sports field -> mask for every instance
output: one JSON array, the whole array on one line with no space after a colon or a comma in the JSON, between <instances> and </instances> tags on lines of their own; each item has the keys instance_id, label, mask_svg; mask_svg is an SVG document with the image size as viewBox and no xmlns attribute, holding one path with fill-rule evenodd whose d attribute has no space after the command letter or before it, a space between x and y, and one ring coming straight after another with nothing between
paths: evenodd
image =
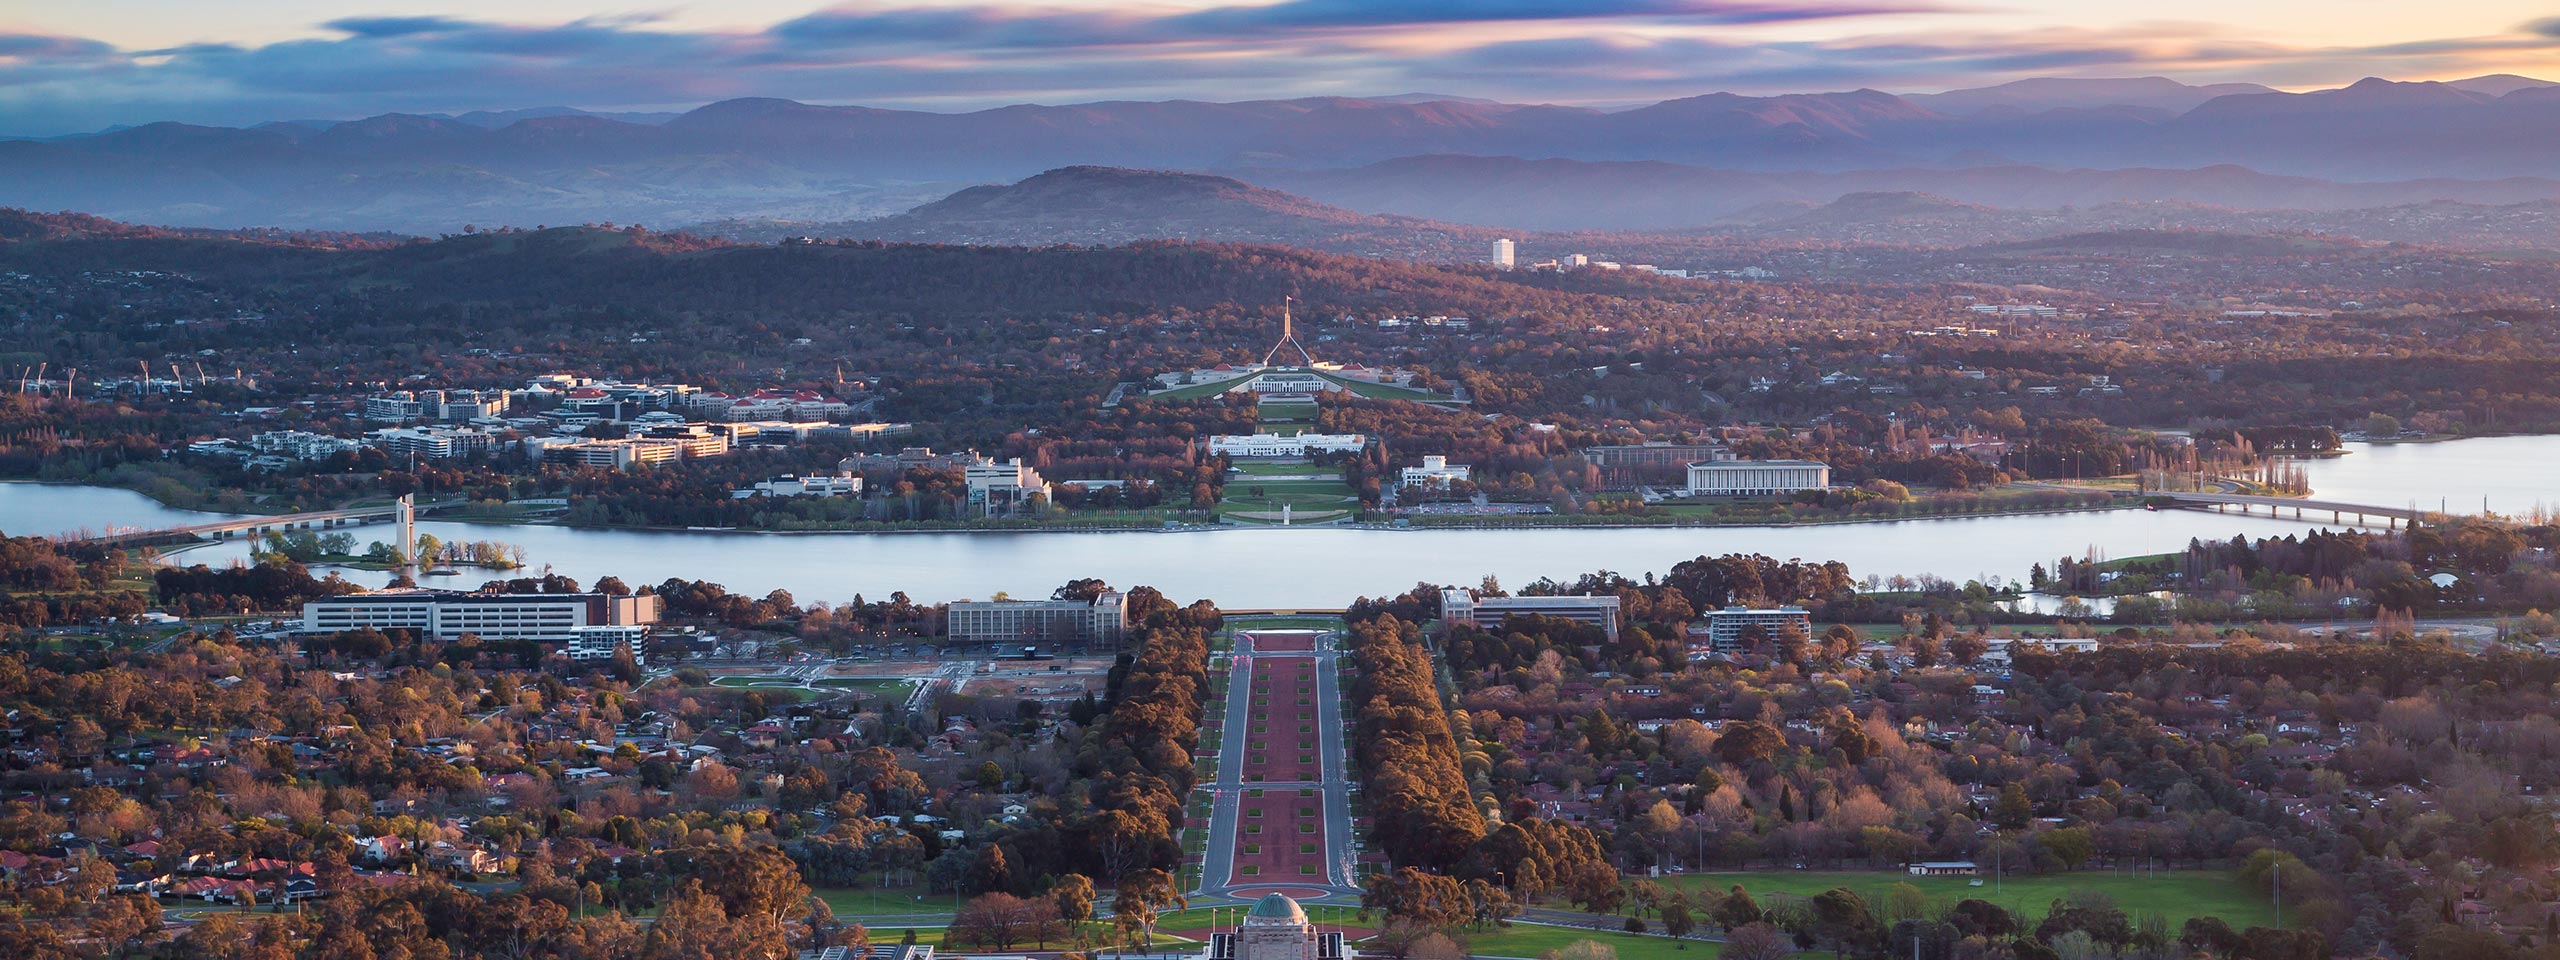
<instances>
[{"instance_id":1,"label":"sports field","mask_svg":"<svg viewBox=\"0 0 2560 960\"><path fill-rule=\"evenodd\" d=\"M2130 916L2160 915L2175 929L2193 916L2218 916L2236 929L2274 924L2275 915L2267 899L2240 884L2230 873L2221 871L2179 871L2133 874L2104 871L2085 871L1983 879L1983 886L1972 886L1970 878L1922 878L1889 871L1808 871L1776 870L1733 873L1706 873L1663 878L1659 882L1684 892L1708 889L1723 891L1738 883L1763 904L1772 893L1811 897L1836 887L1851 889L1879 909L1894 883L1910 883L1937 904L1950 905L1967 898L1994 902L2031 924L2041 919L2051 903L2075 890L2096 890L2108 895Z\"/></svg>"}]
</instances>

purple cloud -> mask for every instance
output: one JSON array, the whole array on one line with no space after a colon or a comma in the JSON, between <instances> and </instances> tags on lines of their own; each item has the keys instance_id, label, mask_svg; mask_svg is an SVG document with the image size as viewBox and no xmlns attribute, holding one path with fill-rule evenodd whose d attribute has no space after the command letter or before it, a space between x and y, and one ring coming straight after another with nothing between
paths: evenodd
<instances>
[{"instance_id":1,"label":"purple cloud","mask_svg":"<svg viewBox=\"0 0 2560 960\"><path fill-rule=\"evenodd\" d=\"M2256 76L2282 83L2322 82L2397 69L2438 73L2520 50L2560 50L2560 17L2492 36L2422 39L2365 48L2297 48L2185 26L2099 33L2044 30L1966 34L1921 31L1817 41L1761 42L1749 24L1947 10L1932 0L1601 0L1584 3L1518 0L1295 0L1177 12L1015 6L991 0L961 7L836 7L749 31L683 31L635 17L518 25L433 15L342 18L326 24L336 35L251 46L201 44L157 50L121 50L95 39L0 33L0 133L57 133L162 119L239 124L269 119L573 105L597 109L672 109L739 95L957 110L1010 102L1172 98L1243 99L1431 90L1534 102L1626 102L1731 90L1766 93L1874 87L1905 89L1986 84L2042 73L2101 75L2167 72L2204 80Z\"/></svg>"}]
</instances>

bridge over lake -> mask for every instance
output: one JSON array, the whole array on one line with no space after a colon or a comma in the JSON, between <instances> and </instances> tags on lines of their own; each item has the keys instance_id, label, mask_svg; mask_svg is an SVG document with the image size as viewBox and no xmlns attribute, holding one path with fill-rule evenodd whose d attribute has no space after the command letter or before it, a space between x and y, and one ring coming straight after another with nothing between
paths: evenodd
<instances>
[{"instance_id":1,"label":"bridge over lake","mask_svg":"<svg viewBox=\"0 0 2560 960\"><path fill-rule=\"evenodd\" d=\"M2244 515L2264 506L2269 517L2281 517L2280 511L2290 509L2294 519L2303 519L2307 514L2330 513L2332 523L2344 523L2344 517L2355 516L2359 524L2368 524L2371 518L2382 518L2390 528L2399 528L2404 522L2413 525L2423 519L2425 512L2409 507L2390 507L2310 499L2238 494L2196 492L2192 493L2159 493L2154 495L2188 507L2213 509L2220 513L2236 505Z\"/></svg>"},{"instance_id":2,"label":"bridge over lake","mask_svg":"<svg viewBox=\"0 0 2560 960\"><path fill-rule=\"evenodd\" d=\"M450 506L459 501L417 504L407 495L398 500L376 505L278 515L240 517L208 522L152 529L122 530L94 536L63 538L66 543L105 546L124 546L197 539L228 540L239 534L256 539L271 530L321 529L385 522L410 524L417 510ZM414 534L404 534L404 543L415 543Z\"/></svg>"}]
</instances>

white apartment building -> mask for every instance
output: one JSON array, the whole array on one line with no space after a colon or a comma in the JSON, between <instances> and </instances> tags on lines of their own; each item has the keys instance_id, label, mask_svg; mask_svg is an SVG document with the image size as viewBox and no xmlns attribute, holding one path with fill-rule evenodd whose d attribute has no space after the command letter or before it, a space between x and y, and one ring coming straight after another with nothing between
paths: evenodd
<instances>
[{"instance_id":1,"label":"white apartment building","mask_svg":"<svg viewBox=\"0 0 2560 960\"><path fill-rule=\"evenodd\" d=\"M434 639L450 639L467 634L494 639L526 639L567 643L579 628L593 626L643 626L657 622L660 606L657 596L612 596L601 594L503 594L426 590L397 590L356 594L310 600L303 606L302 632L330 633L370 628L378 630L406 629Z\"/></svg>"},{"instance_id":2,"label":"white apartment building","mask_svg":"<svg viewBox=\"0 0 2560 960\"><path fill-rule=\"evenodd\" d=\"M1729 460L1696 462L1688 466L1685 496L1752 496L1781 495L1804 490L1824 489L1830 486L1830 469L1826 463L1803 460Z\"/></svg>"},{"instance_id":3,"label":"white apartment building","mask_svg":"<svg viewBox=\"0 0 2560 960\"><path fill-rule=\"evenodd\" d=\"M1471 466L1463 464L1450 465L1444 455L1425 455L1422 466L1402 468L1400 483L1404 486L1426 486L1438 489L1447 489L1453 481L1467 481L1471 479Z\"/></svg>"},{"instance_id":4,"label":"white apartment building","mask_svg":"<svg viewBox=\"0 0 2560 960\"><path fill-rule=\"evenodd\" d=\"M1515 267L1515 242L1507 237L1492 241L1491 263L1499 269L1509 270Z\"/></svg>"},{"instance_id":5,"label":"white apartment building","mask_svg":"<svg viewBox=\"0 0 2560 960\"><path fill-rule=\"evenodd\" d=\"M1717 653L1734 653L1742 649L1747 632L1756 626L1763 638L1774 640L1791 626L1802 636L1811 638L1811 623L1808 611L1802 607L1749 608L1740 606L1729 606L1724 608L1707 612L1704 616L1710 648Z\"/></svg>"},{"instance_id":6,"label":"white apartment building","mask_svg":"<svg viewBox=\"0 0 2560 960\"><path fill-rule=\"evenodd\" d=\"M643 624L623 625L593 625L573 628L563 652L573 661L613 660L619 650L628 648L638 665L646 666L646 641L650 627Z\"/></svg>"},{"instance_id":7,"label":"white apartment building","mask_svg":"<svg viewBox=\"0 0 2560 960\"><path fill-rule=\"evenodd\" d=\"M260 453L300 460L323 460L342 452L355 450L359 445L356 441L299 431L268 431L253 435L248 442L250 447Z\"/></svg>"},{"instance_id":8,"label":"white apartment building","mask_svg":"<svg viewBox=\"0 0 2560 960\"><path fill-rule=\"evenodd\" d=\"M414 456L431 459L443 459L489 451L494 445L495 437L483 431L442 427L420 427L416 428L388 428L374 432L375 439L394 457Z\"/></svg>"},{"instance_id":9,"label":"white apartment building","mask_svg":"<svg viewBox=\"0 0 2560 960\"><path fill-rule=\"evenodd\" d=\"M1221 454L1238 458L1298 457L1316 453L1355 453L1365 448L1368 442L1365 435L1352 434L1340 435L1303 433L1293 436L1282 436L1274 434L1218 435L1210 437L1208 449L1213 456Z\"/></svg>"}]
</instances>

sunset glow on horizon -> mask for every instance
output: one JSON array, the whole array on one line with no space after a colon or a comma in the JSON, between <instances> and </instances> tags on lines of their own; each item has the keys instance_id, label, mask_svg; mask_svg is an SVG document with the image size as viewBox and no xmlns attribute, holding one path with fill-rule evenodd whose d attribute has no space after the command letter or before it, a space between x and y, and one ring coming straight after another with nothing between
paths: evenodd
<instances>
[{"instance_id":1,"label":"sunset glow on horizon","mask_svg":"<svg viewBox=\"0 0 2560 960\"><path fill-rule=\"evenodd\" d=\"M1104 99L1238 99L1424 92L1512 101L1615 106L1719 91L1765 94L1870 88L1921 93L2036 77L2167 77L2193 83L2248 81L2296 91L2343 85L2365 76L2435 81L2495 73L2560 74L2560 22L2543 5L2497 0L2412 7L2364 0L2231 3L2171 0L2141 7L2032 0L1605 0L1590 3L1298 0L1271 3L917 2L820 4L775 0L606 8L565 0L275 0L227 4L105 0L0 11L0 134L49 135L164 119L213 124L565 105L596 110L678 110L741 95L946 110Z\"/></svg>"}]
</instances>

